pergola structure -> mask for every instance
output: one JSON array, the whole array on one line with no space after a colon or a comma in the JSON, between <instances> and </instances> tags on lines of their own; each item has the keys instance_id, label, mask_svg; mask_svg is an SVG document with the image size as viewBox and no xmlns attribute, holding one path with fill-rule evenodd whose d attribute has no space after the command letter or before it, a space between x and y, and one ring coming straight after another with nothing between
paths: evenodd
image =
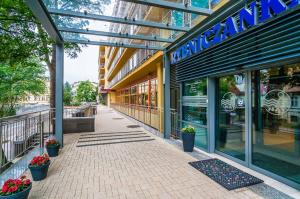
<instances>
[{"instance_id":1,"label":"pergola structure","mask_svg":"<svg viewBox=\"0 0 300 199\"><path fill-rule=\"evenodd\" d=\"M63 130L62 126L63 118L63 79L64 57L64 42L68 42L82 44L128 48L155 50L164 51L168 45L173 44L175 41L171 34L167 37L156 35L132 34L128 33L94 30L88 27L84 28L72 27L60 24L60 19L73 19L78 21L82 20L91 21L97 21L108 22L118 24L125 24L131 26L138 26L175 32L188 32L191 27L180 26L167 22L148 21L143 19L132 18L125 16L124 18L116 16L107 16L96 13L90 13L89 10L81 10L63 9L58 5L58 1L40 0L25 0L25 2L53 40L56 42L56 86L55 90L56 94L55 105L56 103L55 120L55 133L58 140L63 144ZM211 0L207 0L207 4L206 8L193 7L187 4L174 2L163 0L121 0L130 3L138 4L168 9L171 11L177 11L199 15L208 16L212 14L211 7ZM164 132L165 137L169 137L170 127L170 118L165 116L170 112L170 62L169 57L165 51L163 60L164 68L164 94L165 100L164 104L165 124ZM82 3L79 1L67 1L64 3ZM118 42L112 42L109 38L118 38ZM120 39L125 39L131 42L124 42ZM102 39L95 39L95 37L101 37ZM92 35L93 39L87 37Z\"/></svg>"}]
</instances>

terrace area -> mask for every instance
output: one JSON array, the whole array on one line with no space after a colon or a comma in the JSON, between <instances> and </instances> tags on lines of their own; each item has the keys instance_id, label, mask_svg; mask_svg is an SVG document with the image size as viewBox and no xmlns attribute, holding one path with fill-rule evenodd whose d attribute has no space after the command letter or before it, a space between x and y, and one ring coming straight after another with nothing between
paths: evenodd
<instances>
[{"instance_id":1,"label":"terrace area","mask_svg":"<svg viewBox=\"0 0 300 199\"><path fill-rule=\"evenodd\" d=\"M95 121L95 132L91 133L64 134L64 146L57 158L51 158L52 162L49 169L48 176L45 180L38 182L33 182L33 187L31 192L29 198L136 198L173 198L240 198L284 198L299 197L292 189L260 174L256 173L240 166L238 167L264 180L264 183L231 191L227 190L202 173L198 171L188 164L189 162L211 158L212 156L198 152L188 153L182 152L181 144L173 140L166 141L141 127L133 120L114 110L101 105L98 109ZM25 173L30 178L29 171Z\"/></svg>"}]
</instances>

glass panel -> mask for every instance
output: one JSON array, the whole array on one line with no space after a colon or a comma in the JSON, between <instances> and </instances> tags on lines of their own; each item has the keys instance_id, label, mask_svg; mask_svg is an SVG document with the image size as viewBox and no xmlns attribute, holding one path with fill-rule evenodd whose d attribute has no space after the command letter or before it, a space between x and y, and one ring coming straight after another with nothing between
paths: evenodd
<instances>
[{"instance_id":1,"label":"glass panel","mask_svg":"<svg viewBox=\"0 0 300 199\"><path fill-rule=\"evenodd\" d=\"M207 78L186 82L183 85L183 118L182 127L189 125L194 126L196 130L195 145L202 148L207 149L207 143L208 139L207 138Z\"/></svg>"},{"instance_id":2,"label":"glass panel","mask_svg":"<svg viewBox=\"0 0 300 199\"><path fill-rule=\"evenodd\" d=\"M218 118L216 136L216 148L217 150L244 161L245 159L245 74L238 74L236 75L230 75L219 78L218 85L218 97L217 101L218 105L217 116Z\"/></svg>"},{"instance_id":3,"label":"glass panel","mask_svg":"<svg viewBox=\"0 0 300 199\"><path fill-rule=\"evenodd\" d=\"M276 174L284 177L297 183L300 183L300 64L293 64L295 65L290 65L256 71L252 73L252 83L253 89L252 93L253 123L252 148L252 162L253 164Z\"/></svg>"}]
</instances>

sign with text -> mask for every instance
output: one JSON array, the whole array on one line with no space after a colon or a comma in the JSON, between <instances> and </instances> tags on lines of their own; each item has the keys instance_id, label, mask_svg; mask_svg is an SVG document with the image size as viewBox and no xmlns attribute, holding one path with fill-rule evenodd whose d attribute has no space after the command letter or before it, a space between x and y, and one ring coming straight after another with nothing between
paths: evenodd
<instances>
[{"instance_id":1,"label":"sign with text","mask_svg":"<svg viewBox=\"0 0 300 199\"><path fill-rule=\"evenodd\" d=\"M210 29L199 35L193 39L184 44L171 54L171 63L174 64L192 55L202 51L227 39L250 28L271 18L283 12L300 4L298 0L290 0L289 3L285 3L281 0L259 0L251 3L246 7L240 10L237 14L237 16L232 16L228 17L225 21L217 24ZM259 8L262 14L259 17Z\"/></svg>"}]
</instances>

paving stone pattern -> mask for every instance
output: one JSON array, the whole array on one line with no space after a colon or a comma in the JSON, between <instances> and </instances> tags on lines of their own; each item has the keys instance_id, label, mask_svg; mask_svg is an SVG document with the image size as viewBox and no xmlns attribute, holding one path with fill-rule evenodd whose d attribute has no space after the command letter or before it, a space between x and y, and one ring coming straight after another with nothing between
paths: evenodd
<instances>
[{"instance_id":1,"label":"paving stone pattern","mask_svg":"<svg viewBox=\"0 0 300 199\"><path fill-rule=\"evenodd\" d=\"M258 193L256 188L250 187L229 191L189 165L188 162L197 161L196 157L184 152L179 148L146 131L141 127L133 129L126 126L136 125L126 118L119 120L112 119L122 117L120 114L105 107L100 107L98 113L96 120L96 134L91 133L87 133L89 136L81 136L81 134L69 134L65 135L65 145L57 158L50 158L52 162L49 169L48 176L45 180L33 183L33 187L29 198L32 199L82 199L111 199L121 199L125 198L132 199L154 198L169 199L184 199L193 198L214 199L223 198L250 199L267 198L270 196L264 194L264 189L260 188ZM154 140L145 142L137 141L144 138L131 138L125 139L133 142L121 143L124 139L104 140L89 138L83 140L92 139L88 143L93 144L109 142L120 142L116 144L109 144L95 145L83 147L77 147L79 138L88 137L91 135L109 135L110 132L114 135L119 132L124 135L129 131L140 131L145 132ZM31 176L27 170L26 175ZM119 138L115 136L111 138Z\"/></svg>"}]
</instances>

